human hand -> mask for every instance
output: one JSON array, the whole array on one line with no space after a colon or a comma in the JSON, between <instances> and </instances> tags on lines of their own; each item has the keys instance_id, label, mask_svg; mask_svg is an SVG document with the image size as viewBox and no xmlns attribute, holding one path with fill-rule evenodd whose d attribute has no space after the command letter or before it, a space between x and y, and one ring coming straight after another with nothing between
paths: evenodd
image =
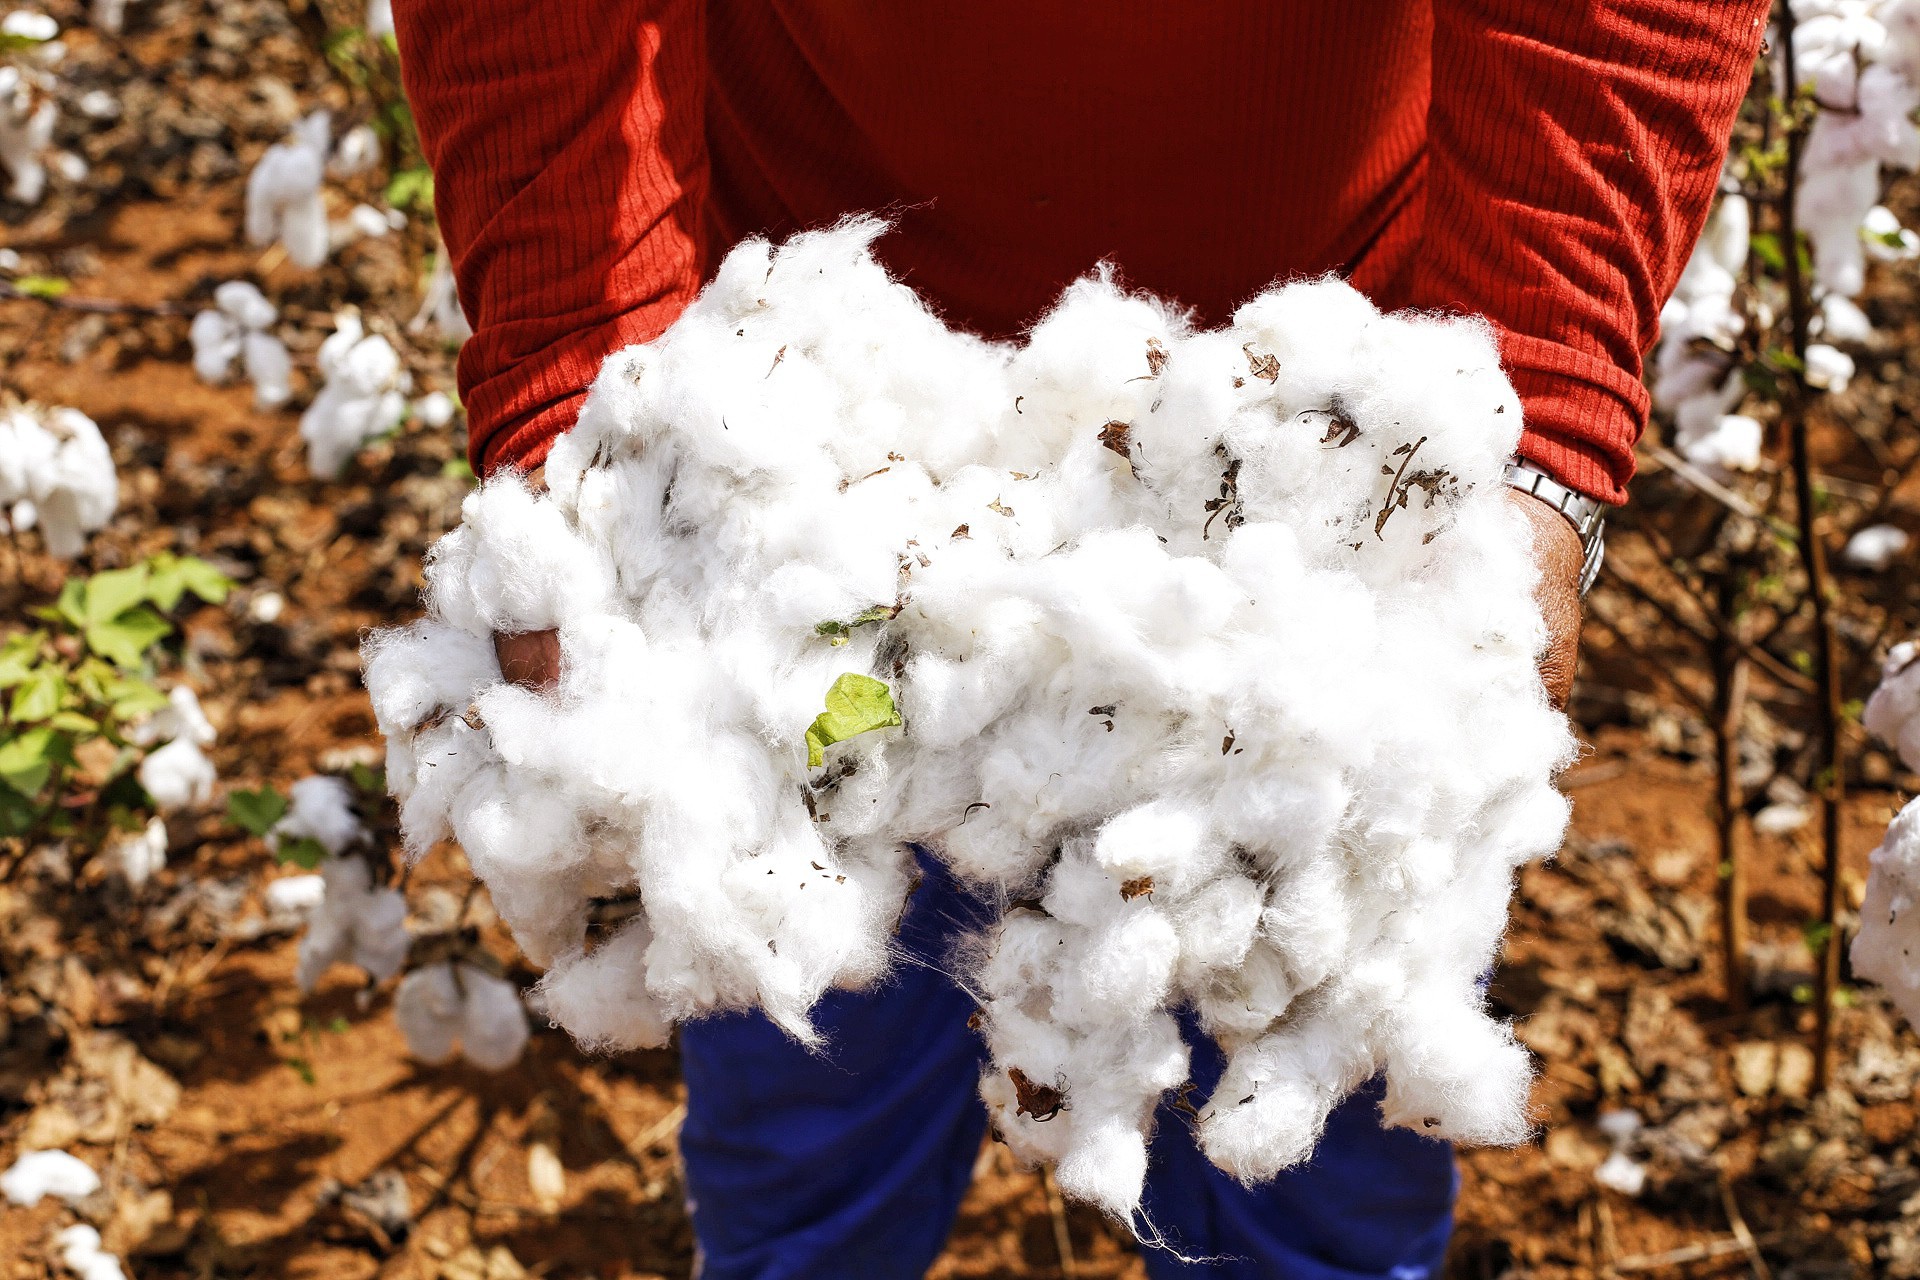
<instances>
[{"instance_id":1,"label":"human hand","mask_svg":"<svg viewBox=\"0 0 1920 1280\"><path fill-rule=\"evenodd\" d=\"M1566 517L1543 500L1511 487L1507 494L1527 518L1533 532L1535 555L1541 574L1534 593L1546 625L1548 640L1539 662L1539 669L1554 709L1565 711L1577 665L1582 611L1579 584L1585 556L1582 541Z\"/></svg>"},{"instance_id":2,"label":"human hand","mask_svg":"<svg viewBox=\"0 0 1920 1280\"><path fill-rule=\"evenodd\" d=\"M561 653L557 629L511 633L493 632L493 646L503 679L535 692L546 692L556 685L559 677ZM535 491L544 490L544 467L537 467L525 475L526 483Z\"/></svg>"}]
</instances>

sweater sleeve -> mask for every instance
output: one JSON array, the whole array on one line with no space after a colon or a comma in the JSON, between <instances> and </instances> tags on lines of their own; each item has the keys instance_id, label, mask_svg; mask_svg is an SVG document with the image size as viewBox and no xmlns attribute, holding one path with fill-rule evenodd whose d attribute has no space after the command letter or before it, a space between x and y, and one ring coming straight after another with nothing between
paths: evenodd
<instances>
[{"instance_id":1,"label":"sweater sleeve","mask_svg":"<svg viewBox=\"0 0 1920 1280\"><path fill-rule=\"evenodd\" d=\"M1659 316L1702 228L1763 34L1768 0L1436 0L1425 229L1409 285L1413 305L1484 313L1500 331L1503 357L1527 413L1521 453L1575 488L1613 504L1623 501L1650 403L1641 381L1644 356L1657 337Z\"/></svg>"},{"instance_id":2,"label":"sweater sleeve","mask_svg":"<svg viewBox=\"0 0 1920 1280\"><path fill-rule=\"evenodd\" d=\"M577 0L551 5L529 0L396 0L395 17L405 88L435 181L436 210L473 335L459 355L459 385L470 423L470 457L476 473L538 465L554 437L570 427L603 358L615 349L659 335L691 300L701 278L699 220L709 183L704 131L705 68L702 0Z\"/></svg>"}]
</instances>

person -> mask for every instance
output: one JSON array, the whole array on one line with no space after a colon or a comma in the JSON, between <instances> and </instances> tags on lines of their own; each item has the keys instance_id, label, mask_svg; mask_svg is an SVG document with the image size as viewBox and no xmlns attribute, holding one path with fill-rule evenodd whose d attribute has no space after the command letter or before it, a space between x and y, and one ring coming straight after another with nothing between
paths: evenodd
<instances>
[{"instance_id":1,"label":"person","mask_svg":"<svg viewBox=\"0 0 1920 1280\"><path fill-rule=\"evenodd\" d=\"M1551 635L1542 675L1560 702L1572 684L1584 553L1571 506L1622 501L1649 406L1640 375L1663 306L1702 227L1763 36L1767 0L1231 0L1176 6L1131 0L979 0L964 6L872 0L568 0L395 0L404 83L436 182L436 208L473 334L459 360L475 472L536 471L607 354L665 330L730 245L880 210L897 219L878 255L954 323L994 337L1018 334L1074 279L1105 260L1132 286L1180 303L1211 325L1275 280L1337 271L1380 305L1480 313L1492 320L1526 417L1516 501L1532 520ZM688 1107L681 1143L701 1274L714 1279L920 1276L938 1255L970 1176L986 1120L973 1092L982 1062L968 998L935 968L982 908L930 864L901 939L927 966L907 965L876 992L831 994L818 1015L831 1047L811 1055L755 1015L716 1016L681 1029ZM1314 1160L1264 1186L1243 1188L1206 1163L1173 1110L1159 1117L1145 1209L1172 1249L1146 1253L1149 1274L1420 1280L1442 1270L1456 1180L1449 1149L1412 1133L1382 1129L1365 1094L1338 1109ZM496 638L506 676L539 688L559 662L553 633ZM1195 1039L1199 1086L1219 1068Z\"/></svg>"}]
</instances>

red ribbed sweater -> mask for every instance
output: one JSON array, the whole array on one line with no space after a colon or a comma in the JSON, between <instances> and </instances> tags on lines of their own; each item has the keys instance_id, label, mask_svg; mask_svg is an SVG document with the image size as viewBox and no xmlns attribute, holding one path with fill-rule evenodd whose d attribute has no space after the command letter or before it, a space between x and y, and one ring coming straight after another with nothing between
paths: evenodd
<instances>
[{"instance_id":1,"label":"red ribbed sweater","mask_svg":"<svg viewBox=\"0 0 1920 1280\"><path fill-rule=\"evenodd\" d=\"M459 358L475 470L534 465L575 418L586 387L609 351L656 336L686 306L724 250L744 235L826 225L850 211L892 211L899 227L879 244L882 259L954 322L997 336L1021 330L1074 278L1107 259L1128 283L1190 306L1210 324L1275 280L1337 270L1381 304L1482 312L1493 320L1528 417L1523 452L1572 485L1609 501L1622 500L1648 405L1639 377L1663 305L1701 227L1760 41L1767 0L1107 0L561 0L396 0L405 84L435 177L438 214L474 334Z\"/></svg>"}]
</instances>

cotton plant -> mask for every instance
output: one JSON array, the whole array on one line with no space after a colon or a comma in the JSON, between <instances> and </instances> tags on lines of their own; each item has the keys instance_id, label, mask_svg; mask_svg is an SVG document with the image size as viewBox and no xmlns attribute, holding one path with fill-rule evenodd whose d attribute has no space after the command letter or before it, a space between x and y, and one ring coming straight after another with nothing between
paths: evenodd
<instances>
[{"instance_id":1,"label":"cotton plant","mask_svg":"<svg viewBox=\"0 0 1920 1280\"><path fill-rule=\"evenodd\" d=\"M150 748L137 769L138 781L162 813L203 806L211 800L218 773L203 749L213 744L217 735L193 692L185 686L175 686L168 694L169 706L128 731L129 742Z\"/></svg>"},{"instance_id":2,"label":"cotton plant","mask_svg":"<svg viewBox=\"0 0 1920 1280\"><path fill-rule=\"evenodd\" d=\"M556 442L541 495L508 473L477 489L428 560L428 617L370 642L365 667L410 855L454 835L525 952L548 970L538 994L547 1013L590 1046L659 1045L679 1020L757 1007L804 1044L819 1043L808 1011L826 990L881 980L913 876L906 845L926 847L1003 912L969 947L964 972L992 1062L980 1082L995 1128L1021 1157L1054 1163L1064 1190L1125 1220L1137 1210L1155 1108L1190 1072L1174 1009L1191 1008L1228 1063L1195 1131L1215 1164L1252 1183L1307 1159L1334 1104L1384 1070L1384 1121L1462 1142L1519 1142L1528 1132L1529 1061L1477 985L1499 944L1515 867L1557 849L1568 810L1551 781L1574 747L1534 668L1543 639L1528 526L1501 483L1521 412L1484 322L1384 314L1331 278L1270 290L1210 332L1098 275L1076 284L1021 344L994 345L949 329L870 257L879 223L859 222L785 243L743 243L667 335L608 360L573 431ZM558 628L560 684L541 694L502 681L491 634ZM593 902L635 897L637 915L588 947Z\"/></svg>"},{"instance_id":3,"label":"cotton plant","mask_svg":"<svg viewBox=\"0 0 1920 1280\"><path fill-rule=\"evenodd\" d=\"M50 555L71 560L84 552L87 534L104 527L118 506L118 480L111 453L95 422L76 409L20 406L0 409L0 531L23 532L38 527Z\"/></svg>"},{"instance_id":4,"label":"cotton plant","mask_svg":"<svg viewBox=\"0 0 1920 1280\"><path fill-rule=\"evenodd\" d=\"M412 380L390 342L383 336L367 333L359 315L344 311L335 317L335 331L320 347L317 360L324 384L300 420L300 435L307 442L309 471L318 478L336 478L363 445L398 428L407 413Z\"/></svg>"},{"instance_id":5,"label":"cotton plant","mask_svg":"<svg viewBox=\"0 0 1920 1280\"><path fill-rule=\"evenodd\" d=\"M1746 199L1735 191L1722 195L1661 317L1662 339L1654 360L1652 391L1655 406L1672 416L1675 426L1674 447L1686 460L1724 474L1754 470L1760 463L1762 432L1759 422L1733 412L1746 393L1735 351L1748 323L1735 304L1738 279L1749 255L1750 213Z\"/></svg>"},{"instance_id":6,"label":"cotton plant","mask_svg":"<svg viewBox=\"0 0 1920 1280\"><path fill-rule=\"evenodd\" d=\"M0 18L0 166L11 180L7 195L13 202L31 206L39 203L45 193L50 169L73 182L85 177L86 165L79 157L53 147L53 136L59 114L57 99L60 84L52 69L65 53L57 23L45 14L17 9Z\"/></svg>"},{"instance_id":7,"label":"cotton plant","mask_svg":"<svg viewBox=\"0 0 1920 1280\"><path fill-rule=\"evenodd\" d=\"M284 344L272 331L278 319L278 309L252 283L231 280L216 287L214 294L215 307L197 313L189 329L195 371L202 380L218 386L227 382L237 361L255 389L255 403L264 410L279 407L291 397L291 358Z\"/></svg>"},{"instance_id":8,"label":"cotton plant","mask_svg":"<svg viewBox=\"0 0 1920 1280\"><path fill-rule=\"evenodd\" d=\"M1858 303L1869 261L1896 262L1920 257L1920 238L1880 202L1884 172L1920 168L1920 130L1913 121L1920 94L1920 7L1911 0L1793 0L1795 65L1790 70L1775 58L1779 92L1803 87L1812 93L1814 116L1800 158L1795 214L1811 253L1814 312L1803 374L1808 387L1835 393L1845 392L1857 370L1845 348L1869 341L1873 326ZM1738 283L1755 248L1748 203L1729 180L1662 316L1662 338L1653 363L1653 403L1673 420L1675 451L1721 478L1760 467L1763 431L1758 420L1737 412L1747 393L1739 349L1750 323L1737 301ZM1747 301L1761 329L1772 325L1774 303L1764 293Z\"/></svg>"},{"instance_id":9,"label":"cotton plant","mask_svg":"<svg viewBox=\"0 0 1920 1280\"><path fill-rule=\"evenodd\" d=\"M298 841L310 841L325 857L340 858L353 846L371 843L371 835L352 803L352 788L345 779L328 775L312 775L295 782L289 791L287 811L268 830L266 837L270 849L284 857Z\"/></svg>"},{"instance_id":10,"label":"cotton plant","mask_svg":"<svg viewBox=\"0 0 1920 1280\"><path fill-rule=\"evenodd\" d=\"M331 116L325 110L313 112L294 125L286 140L269 146L249 175L246 189L244 229L247 242L261 246L280 242L292 264L309 270L324 264L330 251L330 231L322 189L330 154Z\"/></svg>"}]
</instances>

